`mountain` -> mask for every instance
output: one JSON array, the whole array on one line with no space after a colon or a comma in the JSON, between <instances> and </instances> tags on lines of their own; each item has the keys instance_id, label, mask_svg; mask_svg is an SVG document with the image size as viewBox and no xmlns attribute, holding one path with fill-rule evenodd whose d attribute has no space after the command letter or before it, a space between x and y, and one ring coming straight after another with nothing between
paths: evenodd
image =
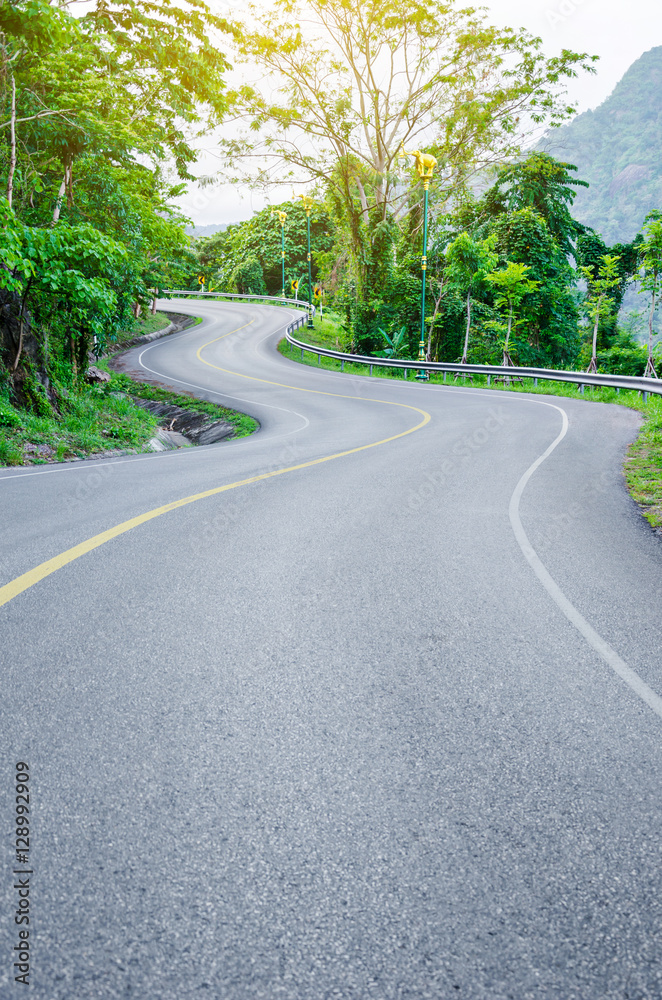
<instances>
[{"instance_id":1,"label":"mountain","mask_svg":"<svg viewBox=\"0 0 662 1000\"><path fill-rule=\"evenodd\" d=\"M579 189L573 208L573 215L581 222L600 232L608 245L631 240L639 231L648 211L662 208L662 45L645 52L627 71L610 96L596 109L579 115L566 125L548 132L538 146L555 157L578 166L578 177L591 183L589 189Z\"/></svg>"},{"instance_id":2,"label":"mountain","mask_svg":"<svg viewBox=\"0 0 662 1000\"><path fill-rule=\"evenodd\" d=\"M194 239L215 235L217 232L225 230L227 228L227 224L208 224L210 225L198 226L192 226L186 227L185 232Z\"/></svg>"}]
</instances>

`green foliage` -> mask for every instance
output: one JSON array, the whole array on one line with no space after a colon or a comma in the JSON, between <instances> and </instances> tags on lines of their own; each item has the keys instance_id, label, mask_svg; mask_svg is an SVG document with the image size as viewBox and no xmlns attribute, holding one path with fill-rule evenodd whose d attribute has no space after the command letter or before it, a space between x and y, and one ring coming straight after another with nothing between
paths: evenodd
<instances>
[{"instance_id":1,"label":"green foliage","mask_svg":"<svg viewBox=\"0 0 662 1000\"><path fill-rule=\"evenodd\" d=\"M576 276L563 250L555 239L544 218L532 208L526 208L510 213L502 213L489 220L486 228L496 238L496 248L502 260L526 265L529 280L537 282L538 287L527 294L526 305L526 339L518 342L518 354L520 363L556 367L573 363L579 346L577 328L578 317L575 288Z\"/></svg>"},{"instance_id":2,"label":"green foliage","mask_svg":"<svg viewBox=\"0 0 662 1000\"><path fill-rule=\"evenodd\" d=\"M643 234L643 238L639 248L642 268L640 276L640 291L650 294L648 352L649 358L652 352L653 332L653 324L656 308L659 300L660 284L662 280L662 212L653 211L646 217Z\"/></svg>"},{"instance_id":3,"label":"green foliage","mask_svg":"<svg viewBox=\"0 0 662 1000\"><path fill-rule=\"evenodd\" d=\"M124 245L104 235L90 225L71 226L64 222L53 228L39 228L24 226L14 219L13 231L17 236L23 261L29 266L20 284L24 304L31 312L41 330L42 348L47 353L46 331L62 342L77 343L81 359L95 337L101 346L124 324L130 321L130 306L137 296L146 294L136 262Z\"/></svg>"},{"instance_id":4,"label":"green foliage","mask_svg":"<svg viewBox=\"0 0 662 1000\"><path fill-rule=\"evenodd\" d=\"M156 427L156 420L126 397L116 398L94 388L82 386L68 395L67 404L59 415L55 416L50 409L41 412L13 408L0 401L0 465L17 465L29 462L40 463L48 459L60 461L117 448L136 450L142 448L153 434Z\"/></svg>"},{"instance_id":5,"label":"green foliage","mask_svg":"<svg viewBox=\"0 0 662 1000\"><path fill-rule=\"evenodd\" d=\"M632 376L641 376L645 368L647 359L647 349L639 344L630 336L626 334L621 334L610 348L597 353L598 372Z\"/></svg>"},{"instance_id":6,"label":"green foliage","mask_svg":"<svg viewBox=\"0 0 662 1000\"><path fill-rule=\"evenodd\" d=\"M269 93L249 84L237 90L237 114L245 120L245 135L222 142L234 174L239 163L247 162L253 182L257 158L262 164L257 179L267 182L277 167L279 179L307 176L326 196L336 227L335 260L322 264L325 277L347 305L347 326L355 349L376 349L380 344L378 328L409 321L415 303L392 310L390 303L406 276L416 278L407 255L420 256L423 191L411 161L401 164L399 152L427 135L426 151L432 153L443 169L443 178L430 191L432 207L446 208L466 190L469 175L487 163L504 162L519 153L523 142L522 123L562 122L572 112L563 96L563 80L592 65L592 57L567 50L549 60L540 51L540 41L523 32L497 28L486 22L482 9L462 7L459 0L405 3L400 0L366 0L358 16L346 0L313 0L305 4L281 0L267 9L255 11L254 27L244 33L239 46L241 55L269 79ZM402 239L408 242L407 252L400 253ZM306 33L299 27L305 17Z\"/></svg>"},{"instance_id":7,"label":"green foliage","mask_svg":"<svg viewBox=\"0 0 662 1000\"><path fill-rule=\"evenodd\" d=\"M592 347L591 364L595 365L600 321L607 316L613 316L615 303L612 291L620 285L622 279L619 270L620 257L608 254L604 254L597 265L587 266L580 266L580 273L587 283L588 287L588 293L584 306L585 313L592 324Z\"/></svg>"},{"instance_id":8,"label":"green foliage","mask_svg":"<svg viewBox=\"0 0 662 1000\"><path fill-rule=\"evenodd\" d=\"M508 261L505 267L486 276L486 280L495 288L496 292L495 302L498 309L506 308L507 312L507 320L505 331L504 351L508 352L511 333L514 325L516 331L519 318L517 314L524 300L539 288L540 282L529 278L528 274L531 269L528 265Z\"/></svg>"},{"instance_id":9,"label":"green foliage","mask_svg":"<svg viewBox=\"0 0 662 1000\"><path fill-rule=\"evenodd\" d=\"M406 359L411 356L410 353L408 331L406 326L402 326L399 330L395 331L391 336L384 330L380 328L378 330L386 346L382 351L376 352L376 356L394 359Z\"/></svg>"},{"instance_id":10,"label":"green foliage","mask_svg":"<svg viewBox=\"0 0 662 1000\"><path fill-rule=\"evenodd\" d=\"M285 269L286 295L290 295L290 281L300 279L305 272L306 277L299 287L299 298L307 299L307 243L306 214L300 202L290 201L271 208L266 208L255 214L250 220L231 226L213 236L195 241L199 272L212 282L214 288L225 291L241 291L251 289L253 294L280 295L282 286L281 249L281 226L275 211L283 211L287 216L283 230L285 239ZM311 241L312 273L314 283L320 278L320 265L324 266L333 244L333 226L326 208L315 202L311 214Z\"/></svg>"},{"instance_id":11,"label":"green foliage","mask_svg":"<svg viewBox=\"0 0 662 1000\"><path fill-rule=\"evenodd\" d=\"M186 221L169 203L183 188L167 179L173 167L185 179L196 156L193 140L197 134L217 125L227 106L222 77L228 65L219 45L220 35L234 33L227 21L213 14L203 0L184 0L175 7L161 0L119 0L111 5L97 0L77 17L65 5L44 0L6 0L0 6L0 186L7 199L0 198L0 290L4 290L0 348L17 397L41 406L32 380L40 383L51 406L53 391L84 371L92 344L100 350L145 307L155 292L184 281L197 264L184 231Z\"/></svg>"},{"instance_id":12,"label":"green foliage","mask_svg":"<svg viewBox=\"0 0 662 1000\"><path fill-rule=\"evenodd\" d=\"M588 187L588 183L572 176L571 171L576 172L578 168L571 164L561 162L542 152L532 152L523 160L497 168L497 181L485 194L474 211L477 216L488 217L530 209L545 220L548 229L560 250L566 255L574 253L573 244L577 237L585 229L573 217L570 210L576 195L575 187Z\"/></svg>"}]
</instances>

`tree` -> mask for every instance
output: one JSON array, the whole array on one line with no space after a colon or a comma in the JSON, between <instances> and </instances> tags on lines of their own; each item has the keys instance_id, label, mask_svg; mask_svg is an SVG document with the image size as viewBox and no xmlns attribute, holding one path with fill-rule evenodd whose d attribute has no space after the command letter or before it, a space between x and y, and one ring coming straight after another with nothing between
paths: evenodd
<instances>
[{"instance_id":1,"label":"tree","mask_svg":"<svg viewBox=\"0 0 662 1000\"><path fill-rule=\"evenodd\" d=\"M513 322L517 323L516 312L524 299L538 288L540 283L527 277L531 267L523 264L508 261L505 268L498 270L486 275L486 281L496 288L496 304L498 308L506 307L508 312L506 337L503 348L503 366L512 365L512 361L509 353L509 345Z\"/></svg>"},{"instance_id":2,"label":"tree","mask_svg":"<svg viewBox=\"0 0 662 1000\"><path fill-rule=\"evenodd\" d=\"M593 323L592 348L592 357L586 372L597 372L597 340L600 321L603 316L612 312L614 307L614 298L609 293L620 284L621 278L618 268L619 258L612 255L604 254L596 273L594 268L586 266L581 266L580 271L588 286L588 296L586 304L586 311L589 318Z\"/></svg>"},{"instance_id":3,"label":"tree","mask_svg":"<svg viewBox=\"0 0 662 1000\"><path fill-rule=\"evenodd\" d=\"M393 332L392 336L380 327L379 332L383 338L386 347L382 351L376 352L376 356L381 357L395 359L406 359L410 353L407 327L403 326L398 330Z\"/></svg>"},{"instance_id":4,"label":"tree","mask_svg":"<svg viewBox=\"0 0 662 1000\"><path fill-rule=\"evenodd\" d=\"M0 7L0 179L20 247L29 271L7 260L11 245L0 256L5 265L0 326L3 359L19 397L30 366L44 387L49 386L48 366L66 362L83 371L91 344L111 340L121 324L130 321L131 309L146 306L153 294L191 267L186 221L168 202L182 189L165 178L172 164L183 179L196 155L192 138L219 123L227 105L222 77L227 65L217 38L232 31L227 21L213 15L203 0L185 0L175 8L165 0L98 0L77 18L58 0L4 0Z\"/></svg>"},{"instance_id":5,"label":"tree","mask_svg":"<svg viewBox=\"0 0 662 1000\"><path fill-rule=\"evenodd\" d=\"M232 225L208 238L196 241L195 250L199 258L200 271L229 291L233 281L232 273L248 259L258 262L268 295L280 294L282 284L281 255L281 223L271 215L273 211L283 211L287 216L284 227L286 288L306 270L306 277L299 290L300 297L307 298L307 273L306 262L307 252L306 215L300 201L289 201L260 211L247 221ZM311 248L313 280L319 279L320 265L325 266L333 243L333 225L325 205L315 202L311 214Z\"/></svg>"},{"instance_id":6,"label":"tree","mask_svg":"<svg viewBox=\"0 0 662 1000\"><path fill-rule=\"evenodd\" d=\"M653 323L662 272L662 212L655 211L647 214L643 234L643 240L640 247L642 271L641 282L641 291L649 292L651 299L648 320L648 326L649 332L647 362L644 373L645 377L657 377L652 353L653 341Z\"/></svg>"},{"instance_id":7,"label":"tree","mask_svg":"<svg viewBox=\"0 0 662 1000\"><path fill-rule=\"evenodd\" d=\"M496 239L496 248L502 261L524 264L529 268L528 277L538 283L538 287L527 296L527 309L528 325L526 342L521 341L519 347L520 363L529 364L555 365L573 363L578 349L578 315L576 301L576 273L549 228L544 218L532 208L524 208L513 212L504 212L493 217L476 231L485 234L490 232Z\"/></svg>"},{"instance_id":8,"label":"tree","mask_svg":"<svg viewBox=\"0 0 662 1000\"><path fill-rule=\"evenodd\" d=\"M466 296L466 326L463 352L460 364L466 364L472 320L472 297L477 294L487 277L494 269L499 257L494 251L496 238L491 236L481 241L475 241L466 233L461 233L449 246L446 252L448 263L448 276L451 283Z\"/></svg>"},{"instance_id":9,"label":"tree","mask_svg":"<svg viewBox=\"0 0 662 1000\"><path fill-rule=\"evenodd\" d=\"M189 0L175 9L163 0L121 0L112 6L101 0L78 19L58 4L40 0L6 0L0 7L0 32L4 38L2 49L4 64L11 62L11 77L16 87L23 162L19 175L24 198L43 193L48 200L53 221L57 221L65 194L70 196L74 166L81 155L93 153L122 164L132 161L136 152L160 162L172 156L181 177L189 176L187 166L197 157L189 138L219 123L226 108L222 74L228 66L224 56L206 36L205 29L230 30L227 22L212 15L202 0ZM35 188L35 173L41 182ZM57 196L49 189L55 183Z\"/></svg>"},{"instance_id":10,"label":"tree","mask_svg":"<svg viewBox=\"0 0 662 1000\"><path fill-rule=\"evenodd\" d=\"M638 271L640 264L640 252L639 247L642 238L639 234L631 243L620 243L608 247L599 233L587 228L584 233L580 234L577 241L577 262L580 267L589 267L596 277L606 254L618 258L617 272L620 280L610 291L610 296L613 300L613 308L601 318L598 335L598 344L608 348L618 336L617 319L627 287Z\"/></svg>"},{"instance_id":11,"label":"tree","mask_svg":"<svg viewBox=\"0 0 662 1000\"><path fill-rule=\"evenodd\" d=\"M562 83L580 68L590 69L591 57L566 51L548 60L540 52L541 41L523 32L489 26L479 10L460 7L458 0L368 0L357 8L353 0L312 0L304 6L296 0L278 0L271 10L257 13L255 30L245 32L239 47L244 58L267 74L269 92L247 83L236 91L238 113L250 126L247 135L224 143L230 165L247 156L260 164L253 181L267 184L285 181L314 179L330 196L339 225L344 229L348 272L361 308L375 312L371 300L384 284L378 274L398 237L392 223L414 218L409 231L420 241L421 191L411 168L398 168L398 153L402 146L428 148L440 162L433 196L441 205L463 189L471 172L489 163L500 162L519 151L523 131L563 121L572 111L563 99ZM298 23L306 18L305 34Z\"/></svg>"},{"instance_id":12,"label":"tree","mask_svg":"<svg viewBox=\"0 0 662 1000\"><path fill-rule=\"evenodd\" d=\"M560 249L566 254L575 256L574 242L579 234L586 232L586 228L573 218L570 210L576 196L576 187L589 187L588 183L571 175L578 170L574 165L559 161L544 152L532 152L524 160L498 167L496 182L483 196L476 209L476 214L488 217L529 208L542 217Z\"/></svg>"}]
</instances>

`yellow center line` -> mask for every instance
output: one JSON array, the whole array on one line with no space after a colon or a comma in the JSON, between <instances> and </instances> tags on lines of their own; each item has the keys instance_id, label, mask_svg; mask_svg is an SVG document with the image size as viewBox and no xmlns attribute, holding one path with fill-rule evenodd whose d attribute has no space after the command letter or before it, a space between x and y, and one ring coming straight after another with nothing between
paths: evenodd
<instances>
[{"instance_id":1,"label":"yellow center line","mask_svg":"<svg viewBox=\"0 0 662 1000\"><path fill-rule=\"evenodd\" d=\"M63 567L111 540L157 517L202 499L257 482L327 462L391 442L415 432L432 420L430 414L419 408L384 400L367 399L366 402L377 402L413 410L422 415L423 419L413 427L401 433L367 444L278 470L258 475L198 493L164 505L125 521L80 543L39 565L0 588L0 607ZM212 344L251 325L252 321L201 346L195 354L201 362L220 371L251 380L298 391L342 398L355 399L358 397L291 386L233 372L212 364L201 357L201 351Z\"/></svg>"}]
</instances>

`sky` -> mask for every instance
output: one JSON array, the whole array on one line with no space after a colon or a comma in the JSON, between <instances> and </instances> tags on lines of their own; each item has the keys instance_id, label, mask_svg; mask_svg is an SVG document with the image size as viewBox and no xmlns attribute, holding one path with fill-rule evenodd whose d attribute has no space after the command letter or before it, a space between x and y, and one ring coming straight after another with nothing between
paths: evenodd
<instances>
[{"instance_id":1,"label":"sky","mask_svg":"<svg viewBox=\"0 0 662 1000\"><path fill-rule=\"evenodd\" d=\"M631 64L647 50L662 43L662 6L658 0L559 0L488 0L485 4L492 22L501 26L522 27L542 38L545 55L552 56L564 48L600 56L595 75L582 74L567 85L570 102L576 103L579 112L595 108L606 99ZM232 223L246 219L266 205L270 199L262 194L232 185L215 185L202 188L192 184L189 193L177 200L181 208L197 225ZM210 174L218 170L219 160L214 155L213 140L202 144L206 149L192 171L199 175ZM274 203L287 196L281 190L273 192ZM226 12L232 17L237 17L238 10L236 4ZM220 2L213 6L220 12Z\"/></svg>"}]
</instances>

